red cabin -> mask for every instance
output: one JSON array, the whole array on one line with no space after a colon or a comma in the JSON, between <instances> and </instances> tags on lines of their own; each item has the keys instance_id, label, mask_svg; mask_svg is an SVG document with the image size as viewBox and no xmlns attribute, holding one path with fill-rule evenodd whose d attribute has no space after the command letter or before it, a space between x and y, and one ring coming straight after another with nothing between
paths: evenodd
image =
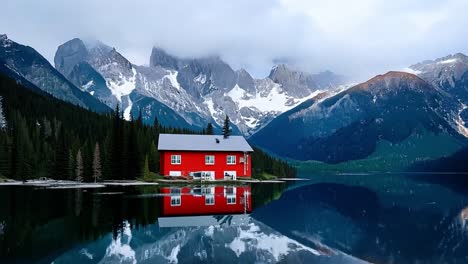
<instances>
[{"instance_id":1,"label":"red cabin","mask_svg":"<svg viewBox=\"0 0 468 264\"><path fill-rule=\"evenodd\" d=\"M158 150L160 153L160 174L166 176L173 176L192 177L195 179L214 180L235 179L238 177L251 177L251 154L253 150L243 136L230 136L226 138L219 135L198 135L176 134L159 134Z\"/></svg>"}]
</instances>

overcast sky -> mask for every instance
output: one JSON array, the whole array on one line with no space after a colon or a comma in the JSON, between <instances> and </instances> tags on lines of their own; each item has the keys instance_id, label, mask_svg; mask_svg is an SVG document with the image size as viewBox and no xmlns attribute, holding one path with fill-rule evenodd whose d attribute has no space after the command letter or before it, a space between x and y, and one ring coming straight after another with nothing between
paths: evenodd
<instances>
[{"instance_id":1,"label":"overcast sky","mask_svg":"<svg viewBox=\"0 0 468 264\"><path fill-rule=\"evenodd\" d=\"M104 0L1 0L0 33L6 33L13 40L33 47L52 62L57 46L74 37L99 40L114 47L135 64L148 64L152 45L157 45L178 56L187 57L210 55L219 55L236 69L242 67L246 68L257 77L263 77L267 75L275 59L285 59L307 71L315 72L328 69L360 80L390 70L398 70L418 61L440 57L458 52L468 53L468 0L326 0L235 0L231 1L213 0L134 0L130 1Z\"/></svg>"}]
</instances>

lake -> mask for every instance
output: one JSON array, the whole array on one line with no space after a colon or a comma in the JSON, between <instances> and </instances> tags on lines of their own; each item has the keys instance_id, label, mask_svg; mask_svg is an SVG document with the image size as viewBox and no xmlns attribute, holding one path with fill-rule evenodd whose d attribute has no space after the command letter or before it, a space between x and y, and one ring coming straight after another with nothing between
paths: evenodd
<instances>
[{"instance_id":1,"label":"lake","mask_svg":"<svg viewBox=\"0 0 468 264\"><path fill-rule=\"evenodd\" d=\"M0 186L0 263L368 263L468 263L468 194L463 186L465 175L425 175L369 174L318 175L303 169L298 176L311 180L286 183L256 183L233 186L228 185L112 187L92 189L51 189L27 186Z\"/></svg>"}]
</instances>

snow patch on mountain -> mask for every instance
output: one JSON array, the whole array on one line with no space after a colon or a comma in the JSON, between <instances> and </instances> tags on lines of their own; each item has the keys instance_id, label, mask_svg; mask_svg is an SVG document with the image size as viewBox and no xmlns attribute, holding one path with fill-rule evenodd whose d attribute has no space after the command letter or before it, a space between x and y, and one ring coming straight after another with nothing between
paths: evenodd
<instances>
[{"instance_id":1,"label":"snow patch on mountain","mask_svg":"<svg viewBox=\"0 0 468 264\"><path fill-rule=\"evenodd\" d=\"M457 58L450 58L452 59L447 59L442 61L436 62L439 64L452 64L456 62L457 62Z\"/></svg>"},{"instance_id":2,"label":"snow patch on mountain","mask_svg":"<svg viewBox=\"0 0 468 264\"><path fill-rule=\"evenodd\" d=\"M177 245L177 246L173 248L170 254L167 258L170 263L178 264L178 260L177 256L179 253L180 249L180 245Z\"/></svg>"},{"instance_id":3,"label":"snow patch on mountain","mask_svg":"<svg viewBox=\"0 0 468 264\"><path fill-rule=\"evenodd\" d=\"M238 105L240 109L244 107L254 107L259 110L263 112L275 111L279 112L283 112L287 111L296 105L302 102L315 96L323 91L318 90L313 92L308 96L298 99L290 96L282 90L280 86L276 85L272 88L268 94L262 94L258 92L254 95L248 93L243 89L236 85L232 90L227 93Z\"/></svg>"},{"instance_id":4,"label":"snow patch on mountain","mask_svg":"<svg viewBox=\"0 0 468 264\"><path fill-rule=\"evenodd\" d=\"M219 115L219 111L214 108L214 104L212 98L208 98L204 103L206 104L209 110L212 117L215 117L218 113Z\"/></svg>"},{"instance_id":5,"label":"snow patch on mountain","mask_svg":"<svg viewBox=\"0 0 468 264\"><path fill-rule=\"evenodd\" d=\"M132 237L132 233L130 228L130 224L127 222L123 222L123 232L117 236L116 240L112 240L112 243L107 247L104 259L109 258L110 260L117 259L121 263L130 263L134 264L137 263L135 251L131 248L130 244Z\"/></svg>"},{"instance_id":6,"label":"snow patch on mountain","mask_svg":"<svg viewBox=\"0 0 468 264\"><path fill-rule=\"evenodd\" d=\"M179 91L181 90L181 87L178 81L177 82L177 78L178 72L177 71L169 70L168 69L168 74L163 78L167 78L170 81L171 85Z\"/></svg>"},{"instance_id":7,"label":"snow patch on mountain","mask_svg":"<svg viewBox=\"0 0 468 264\"><path fill-rule=\"evenodd\" d=\"M402 71L405 72L412 74L417 75L422 73L422 71L413 69L408 67L404 68L403 67Z\"/></svg>"},{"instance_id":8,"label":"snow patch on mountain","mask_svg":"<svg viewBox=\"0 0 468 264\"><path fill-rule=\"evenodd\" d=\"M94 85L94 81L92 80L91 80L85 84L81 87L83 91L88 91L88 89Z\"/></svg>"},{"instance_id":9,"label":"snow patch on mountain","mask_svg":"<svg viewBox=\"0 0 468 264\"><path fill-rule=\"evenodd\" d=\"M85 249L85 248L81 250L80 253L88 258L88 259L93 260L94 256L90 253L89 253L87 249Z\"/></svg>"},{"instance_id":10,"label":"snow patch on mountain","mask_svg":"<svg viewBox=\"0 0 468 264\"><path fill-rule=\"evenodd\" d=\"M201 84L205 84L207 79L206 75L201 73L199 75L194 78L194 82L200 83Z\"/></svg>"},{"instance_id":11,"label":"snow patch on mountain","mask_svg":"<svg viewBox=\"0 0 468 264\"><path fill-rule=\"evenodd\" d=\"M7 126L7 122L5 116L3 112L3 98L4 97L0 96L0 130L5 129ZM2 230L0 227L0 236L2 232ZM1 227L1 224L0 226Z\"/></svg>"},{"instance_id":12,"label":"snow patch on mountain","mask_svg":"<svg viewBox=\"0 0 468 264\"><path fill-rule=\"evenodd\" d=\"M274 234L268 234L261 232L260 227L251 222L246 228L238 227L237 230L237 235L231 243L224 245L233 250L238 258L243 253L254 248L257 250L263 250L271 253L276 262L280 261L282 257L288 255L290 252L304 250L316 255L320 255L318 251L304 245L285 236Z\"/></svg>"},{"instance_id":13,"label":"snow patch on mountain","mask_svg":"<svg viewBox=\"0 0 468 264\"><path fill-rule=\"evenodd\" d=\"M115 81L111 79L110 78L106 80L110 89L112 94L117 98L119 102L122 102L122 97L128 95L135 89L136 85L136 73L137 75L135 68L132 68L133 76L129 77L130 78L125 78L122 73L119 73L119 80Z\"/></svg>"},{"instance_id":14,"label":"snow patch on mountain","mask_svg":"<svg viewBox=\"0 0 468 264\"><path fill-rule=\"evenodd\" d=\"M124 111L124 119L130 121L131 119L131 111L133 104L133 103L130 98L130 96L127 96L127 106Z\"/></svg>"},{"instance_id":15,"label":"snow patch on mountain","mask_svg":"<svg viewBox=\"0 0 468 264\"><path fill-rule=\"evenodd\" d=\"M458 116L455 120L455 123L460 134L461 134L466 137L468 137L468 128L465 126L467 125L465 121L464 122L461 116L461 113L468 108L468 106L464 104L462 104L462 106L460 110L459 111Z\"/></svg>"}]
</instances>

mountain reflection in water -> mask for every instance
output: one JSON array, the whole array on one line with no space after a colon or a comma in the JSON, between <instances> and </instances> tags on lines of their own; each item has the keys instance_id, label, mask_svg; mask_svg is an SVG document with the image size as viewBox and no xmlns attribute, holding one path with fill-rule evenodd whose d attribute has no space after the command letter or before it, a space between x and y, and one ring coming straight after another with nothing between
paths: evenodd
<instances>
[{"instance_id":1,"label":"mountain reflection in water","mask_svg":"<svg viewBox=\"0 0 468 264\"><path fill-rule=\"evenodd\" d=\"M58 190L36 189L24 187L4 188L3 196L10 198L9 203L1 213L1 219L6 219L5 232L0 239L2 263L16 262L61 263L268 263L289 262L308 263L312 261L320 263L361 263L361 261L321 245L301 243L280 233L261 222L249 217L255 206L261 206L280 196L286 185L282 184L226 186L209 185L201 186L167 187L139 187L109 188L98 190ZM45 201L57 201L50 207L38 208ZM37 208L31 211L23 211L21 205L29 202L27 209ZM44 218L38 216L41 211ZM21 219L17 223L12 219Z\"/></svg>"},{"instance_id":2,"label":"mountain reflection in water","mask_svg":"<svg viewBox=\"0 0 468 264\"><path fill-rule=\"evenodd\" d=\"M311 180L294 183L257 184L233 186L210 185L161 187L157 186L133 187L107 187L103 189L71 190L53 190L21 186L0 188L0 263L223 263L464 263L468 263L468 195L445 186L412 179L399 175L364 175L301 175Z\"/></svg>"}]
</instances>

